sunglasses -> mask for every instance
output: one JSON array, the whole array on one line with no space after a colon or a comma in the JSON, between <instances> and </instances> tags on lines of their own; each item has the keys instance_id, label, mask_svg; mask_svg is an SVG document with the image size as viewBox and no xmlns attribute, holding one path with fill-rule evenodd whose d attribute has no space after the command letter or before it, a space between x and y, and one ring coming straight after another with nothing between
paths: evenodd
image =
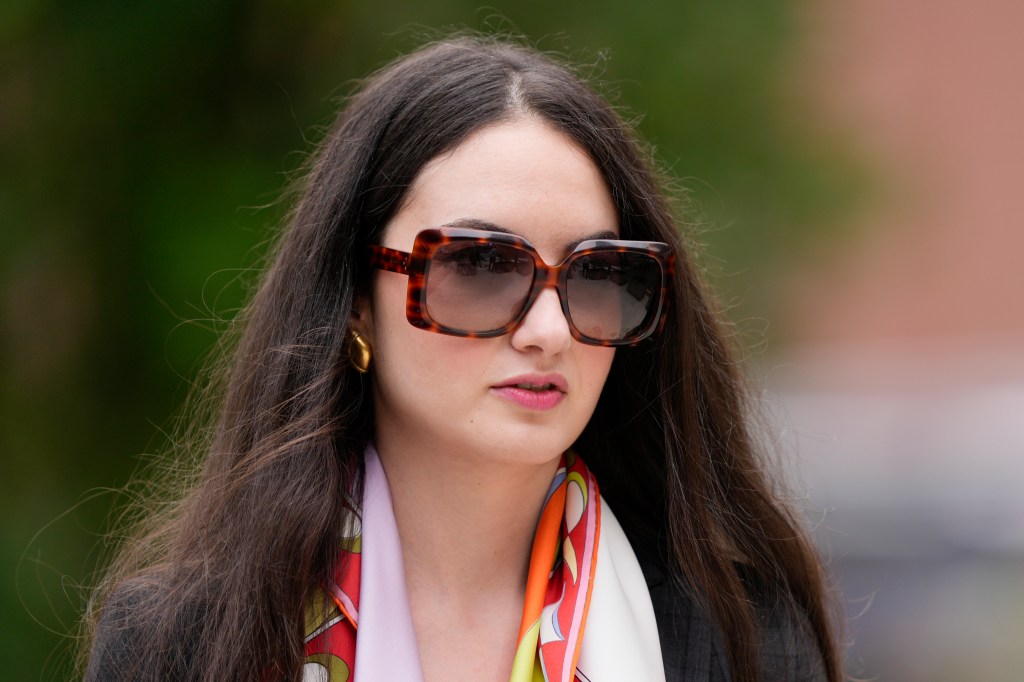
<instances>
[{"instance_id":1,"label":"sunglasses","mask_svg":"<svg viewBox=\"0 0 1024 682\"><path fill-rule=\"evenodd\" d=\"M516 330L543 289L555 286L571 335L581 343L600 346L624 346L637 344L663 327L668 285L674 265L672 250L666 243L600 239L581 242L559 265L548 266L529 242L518 235L461 228L426 229L417 234L411 254L377 245L369 246L371 267L408 275L406 317L413 326L440 333L471 338L497 337Z\"/></svg>"}]
</instances>

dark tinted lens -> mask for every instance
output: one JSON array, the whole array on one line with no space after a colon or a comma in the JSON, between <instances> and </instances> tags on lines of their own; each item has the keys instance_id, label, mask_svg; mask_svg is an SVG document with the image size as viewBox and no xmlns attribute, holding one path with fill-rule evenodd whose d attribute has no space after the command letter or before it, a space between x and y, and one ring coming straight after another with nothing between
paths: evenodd
<instances>
[{"instance_id":1,"label":"dark tinted lens","mask_svg":"<svg viewBox=\"0 0 1024 682\"><path fill-rule=\"evenodd\" d=\"M428 314L434 322L454 330L480 333L497 330L509 323L520 311L529 292L534 276L534 261L530 254L515 246L471 241L455 241L438 247L433 253L426 270L425 293L425 305Z\"/></svg>"},{"instance_id":2,"label":"dark tinted lens","mask_svg":"<svg viewBox=\"0 0 1024 682\"><path fill-rule=\"evenodd\" d=\"M583 334L596 340L611 341L626 339L641 333L654 321L662 288L662 271L658 260L648 254L610 251L596 251L577 256L571 262L567 279L567 294L569 313L575 327Z\"/></svg>"}]
</instances>

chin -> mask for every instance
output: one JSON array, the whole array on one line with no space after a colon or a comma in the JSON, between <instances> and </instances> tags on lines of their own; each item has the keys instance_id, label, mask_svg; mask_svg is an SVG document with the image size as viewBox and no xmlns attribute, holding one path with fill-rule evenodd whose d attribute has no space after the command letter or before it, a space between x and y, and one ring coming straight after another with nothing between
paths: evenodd
<instances>
[{"instance_id":1,"label":"chin","mask_svg":"<svg viewBox=\"0 0 1024 682\"><path fill-rule=\"evenodd\" d=\"M484 445L489 450L489 458L511 463L535 465L543 465L559 458L576 440L569 434L549 434L535 428L516 429L516 433L508 433L488 439Z\"/></svg>"}]
</instances>

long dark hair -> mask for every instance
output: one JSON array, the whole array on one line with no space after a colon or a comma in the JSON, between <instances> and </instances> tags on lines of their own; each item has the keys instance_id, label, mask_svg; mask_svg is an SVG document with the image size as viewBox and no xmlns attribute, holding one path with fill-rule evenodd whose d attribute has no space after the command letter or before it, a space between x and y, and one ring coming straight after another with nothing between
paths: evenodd
<instances>
[{"instance_id":1,"label":"long dark hair","mask_svg":"<svg viewBox=\"0 0 1024 682\"><path fill-rule=\"evenodd\" d=\"M253 299L235 322L239 339L228 363L201 470L184 495L152 514L122 550L93 601L91 622L104 613L104 629L131 628L133 679L265 679L267 674L298 680L301 663L304 604L333 568L341 526L361 486L361 455L374 421L368 381L353 371L347 357L347 325L355 297L366 292L369 280L362 247L377 241L422 167L484 126L526 114L542 118L586 149L606 180L619 214L622 238L664 241L675 246L677 263L668 323L661 337L637 347L619 350L595 414L576 444L634 544L662 557L671 574L702 603L721 628L733 679L752 682L758 678L758 628L741 574L745 572L805 615L822 652L830 681L840 677L820 565L800 526L782 505L760 463L749 428L742 381L701 278L688 255L652 161L610 104L567 68L529 48L491 39L458 38L426 46L375 74L348 102L312 159L300 196Z\"/></svg>"}]
</instances>

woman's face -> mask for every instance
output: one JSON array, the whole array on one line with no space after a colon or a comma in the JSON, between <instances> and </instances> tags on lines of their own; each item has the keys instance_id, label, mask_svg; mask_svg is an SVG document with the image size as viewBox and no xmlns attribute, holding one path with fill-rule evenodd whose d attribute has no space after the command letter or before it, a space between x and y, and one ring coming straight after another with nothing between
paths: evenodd
<instances>
[{"instance_id":1,"label":"woman's face","mask_svg":"<svg viewBox=\"0 0 1024 682\"><path fill-rule=\"evenodd\" d=\"M414 327L405 319L407 276L377 270L369 304L363 301L352 324L366 336L374 351L372 368L378 445L400 448L423 448L510 463L540 464L556 458L575 441L592 415L614 357L614 349L581 344L571 336L555 289L544 290L514 333L494 338L474 339L444 335ZM408 252L419 230L444 226L481 227L512 232L526 238L548 264L560 263L576 242L595 237L613 238L619 235L618 216L606 184L591 159L565 135L537 119L529 118L484 127L448 153L428 163L413 183L404 205L386 227L382 245Z\"/></svg>"}]
</instances>

